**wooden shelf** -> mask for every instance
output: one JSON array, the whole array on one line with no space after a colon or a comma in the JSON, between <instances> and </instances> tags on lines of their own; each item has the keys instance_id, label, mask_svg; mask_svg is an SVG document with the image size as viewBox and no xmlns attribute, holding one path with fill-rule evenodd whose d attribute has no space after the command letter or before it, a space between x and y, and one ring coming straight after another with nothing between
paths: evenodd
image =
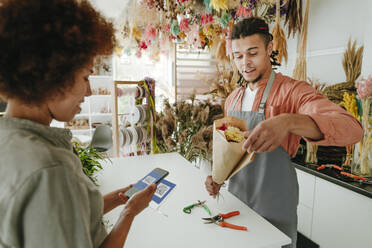
<instances>
[{"instance_id":1,"label":"wooden shelf","mask_svg":"<svg viewBox=\"0 0 372 248\"><path fill-rule=\"evenodd\" d=\"M119 116L129 115L127 114L129 113L119 113L118 109L118 86L121 85L143 85L144 81L142 80L140 81L114 81L114 93L113 91L114 102L112 120L113 133L114 155L115 157L119 157L120 144L119 143ZM150 126L151 124L150 133L151 141L152 143L153 129L153 117L151 113L150 118ZM147 99L146 97L146 102L150 102L148 97ZM151 146L152 148L152 144L151 142ZM154 95L153 98L155 97Z\"/></svg>"}]
</instances>

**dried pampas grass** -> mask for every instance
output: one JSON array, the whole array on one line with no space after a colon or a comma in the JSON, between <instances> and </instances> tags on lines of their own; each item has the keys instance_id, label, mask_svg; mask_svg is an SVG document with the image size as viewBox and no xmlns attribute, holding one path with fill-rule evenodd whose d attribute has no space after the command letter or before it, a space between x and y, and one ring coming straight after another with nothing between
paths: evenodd
<instances>
[{"instance_id":1,"label":"dried pampas grass","mask_svg":"<svg viewBox=\"0 0 372 248\"><path fill-rule=\"evenodd\" d=\"M229 62L230 60L228 56L227 57L226 44L226 40L222 38L218 44L216 51L216 59L217 59L223 62Z\"/></svg>"},{"instance_id":2,"label":"dried pampas grass","mask_svg":"<svg viewBox=\"0 0 372 248\"><path fill-rule=\"evenodd\" d=\"M306 81L307 77L307 70L306 57L307 37L308 28L309 8L310 0L307 0L306 3L305 15L304 18L303 25L301 33L299 46L297 60L296 58L296 63L295 67L293 71L293 78L297 80L304 81Z\"/></svg>"},{"instance_id":3,"label":"dried pampas grass","mask_svg":"<svg viewBox=\"0 0 372 248\"><path fill-rule=\"evenodd\" d=\"M353 45L351 45L351 39L349 39L347 48L344 54L344 57L342 63L345 72L346 78L346 82L336 84L328 87L324 90L324 94L327 98L336 103L339 104L343 101L343 96L345 92L352 94L356 92L355 83L356 79L360 76L362 67L363 54L364 46L360 46L357 50L356 45L356 41L353 42Z\"/></svg>"},{"instance_id":4,"label":"dried pampas grass","mask_svg":"<svg viewBox=\"0 0 372 248\"><path fill-rule=\"evenodd\" d=\"M280 26L280 0L276 0L276 22L272 32L273 38L273 50L277 51L279 52L278 57L278 62L281 63L283 58L287 64L288 58L287 45L286 38L284 32Z\"/></svg>"},{"instance_id":5,"label":"dried pampas grass","mask_svg":"<svg viewBox=\"0 0 372 248\"><path fill-rule=\"evenodd\" d=\"M355 39L352 46L351 43L351 37L348 42L347 49L344 54L344 57L342 63L345 72L346 78L346 82L347 82L354 85L356 79L360 76L362 67L362 63L364 46L363 45L356 49L356 41Z\"/></svg>"},{"instance_id":6,"label":"dried pampas grass","mask_svg":"<svg viewBox=\"0 0 372 248\"><path fill-rule=\"evenodd\" d=\"M296 60L296 64L294 69L293 72L293 78L300 81L305 81L307 76L307 68L306 57L302 56L298 56Z\"/></svg>"},{"instance_id":7,"label":"dried pampas grass","mask_svg":"<svg viewBox=\"0 0 372 248\"><path fill-rule=\"evenodd\" d=\"M286 38L284 32L280 26L280 24L276 24L273 29L272 34L274 38L273 41L274 44L273 49L279 52L278 57L278 62L281 63L283 59L283 57L286 64L288 62L288 58L287 45Z\"/></svg>"},{"instance_id":8,"label":"dried pampas grass","mask_svg":"<svg viewBox=\"0 0 372 248\"><path fill-rule=\"evenodd\" d=\"M238 9L240 6L241 5L240 0L229 0L228 3L228 9Z\"/></svg>"},{"instance_id":9,"label":"dried pampas grass","mask_svg":"<svg viewBox=\"0 0 372 248\"><path fill-rule=\"evenodd\" d=\"M234 63L229 63L225 62L215 66L217 70L217 75L211 77L199 76L200 80L204 81L206 84L210 85L210 91L206 92L205 95L212 95L213 99L217 100L221 105L223 109L227 97L231 94L232 91L238 87L239 76L238 71Z\"/></svg>"},{"instance_id":10,"label":"dried pampas grass","mask_svg":"<svg viewBox=\"0 0 372 248\"><path fill-rule=\"evenodd\" d=\"M302 15L302 0L289 0L288 6L288 10L286 14L285 26L286 25L288 24L288 39L290 36L292 32L293 38L296 32L301 32L302 22L303 22Z\"/></svg>"}]
</instances>

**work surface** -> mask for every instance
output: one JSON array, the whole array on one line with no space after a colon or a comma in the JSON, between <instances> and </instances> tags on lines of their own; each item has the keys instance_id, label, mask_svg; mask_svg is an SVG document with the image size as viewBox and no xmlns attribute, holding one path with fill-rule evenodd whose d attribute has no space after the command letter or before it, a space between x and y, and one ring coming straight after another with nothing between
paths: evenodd
<instances>
[{"instance_id":1,"label":"work surface","mask_svg":"<svg viewBox=\"0 0 372 248\"><path fill-rule=\"evenodd\" d=\"M112 159L112 165L109 161L103 164L104 168L97 177L100 185L100 190L104 194L135 182L139 180L157 166L170 172L166 179L176 184L176 187L162 204L158 211L151 208L146 209L136 217L129 234L125 247L132 248L145 248L149 247L174 248L183 247L187 248L210 247L214 248L223 247L245 248L266 247L280 247L290 243L290 239L267 221L252 210L224 188L220 191L222 195L218 201L209 196L205 189L204 184L206 174L194 166L177 153L164 154ZM203 224L202 217L209 217L202 207L195 207L190 214L186 214L181 210L186 206L198 200L207 200L206 204L211 210L213 215L239 210L241 214L226 220L231 223L248 227L248 231L242 231L219 227L214 224ZM119 207L105 216L111 225L115 223L123 207Z\"/></svg>"}]
</instances>

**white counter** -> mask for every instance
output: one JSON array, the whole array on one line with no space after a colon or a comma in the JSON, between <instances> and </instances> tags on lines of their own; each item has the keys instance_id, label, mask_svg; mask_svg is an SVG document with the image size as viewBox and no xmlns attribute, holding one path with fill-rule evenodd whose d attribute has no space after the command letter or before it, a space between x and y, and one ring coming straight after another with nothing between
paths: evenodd
<instances>
[{"instance_id":1,"label":"white counter","mask_svg":"<svg viewBox=\"0 0 372 248\"><path fill-rule=\"evenodd\" d=\"M111 159L113 163L103 163L104 168L97 176L101 191L104 194L137 181L153 169L159 167L169 171L169 175L166 179L177 185L159 209L163 214L158 213L155 209L148 208L136 217L127 240L125 247L130 248L145 248L149 247L164 248L191 248L206 247L217 248L222 247L247 248L280 247L290 243L290 239L284 234L234 196L224 189L220 192L224 196L218 201L209 196L204 187L205 175L177 153ZM193 208L191 214L186 214L181 210L186 206L198 200L205 200L213 215L238 210L241 215L225 220L233 224L246 226L249 231L241 231L220 227L214 224L203 224L202 217L208 217L204 209L200 207ZM105 216L113 226L118 216L123 207L119 207Z\"/></svg>"}]
</instances>

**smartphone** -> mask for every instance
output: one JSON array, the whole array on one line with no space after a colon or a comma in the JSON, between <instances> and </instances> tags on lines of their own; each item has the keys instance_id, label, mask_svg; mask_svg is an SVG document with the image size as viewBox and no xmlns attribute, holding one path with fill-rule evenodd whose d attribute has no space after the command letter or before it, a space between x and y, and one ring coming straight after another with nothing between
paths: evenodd
<instances>
[{"instance_id":1,"label":"smartphone","mask_svg":"<svg viewBox=\"0 0 372 248\"><path fill-rule=\"evenodd\" d=\"M143 178L139 181L131 188L125 192L125 195L129 198L139 191L143 190L145 188L149 185L155 183L153 184L157 184L169 174L169 172L163 169L159 168L156 168L153 170Z\"/></svg>"}]
</instances>

